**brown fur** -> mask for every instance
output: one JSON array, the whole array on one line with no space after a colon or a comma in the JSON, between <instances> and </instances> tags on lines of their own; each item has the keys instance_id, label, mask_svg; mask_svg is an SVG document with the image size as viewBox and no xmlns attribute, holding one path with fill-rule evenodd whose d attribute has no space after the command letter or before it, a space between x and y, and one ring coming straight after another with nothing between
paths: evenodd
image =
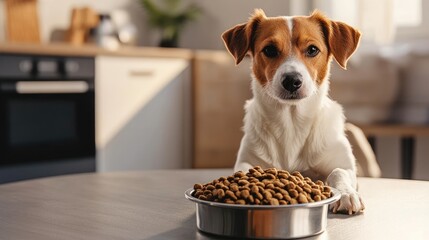
<instances>
[{"instance_id":1,"label":"brown fur","mask_svg":"<svg viewBox=\"0 0 429 240\"><path fill-rule=\"evenodd\" d=\"M328 73L331 55L333 56L341 67L346 68L347 61L357 47L360 37L360 33L353 28L343 23L330 20L316 10L311 16L305 17L294 17L292 34L284 18L279 17L267 18L262 10L256 9L253 15L248 22L236 26L228 30L222 35L225 45L236 61L238 65L247 53L250 53L253 58L253 65L252 70L257 80L263 85L272 79L277 69L288 57L293 56L303 62L306 66L312 78L318 85L322 84ZM279 51L279 55L275 58L269 58L264 55L263 50L266 46L271 44L276 46ZM307 48L311 45L315 46L321 51L318 55L312 58L305 55Z\"/></svg>"},{"instance_id":2,"label":"brown fur","mask_svg":"<svg viewBox=\"0 0 429 240\"><path fill-rule=\"evenodd\" d=\"M348 60L357 48L360 40L361 34L359 31L348 25L342 22L329 20L328 18L318 11L316 9L313 13L310 18L314 19L319 23L325 38L328 45L328 50L333 56L337 62L342 68L346 69L347 63Z\"/></svg>"}]
</instances>

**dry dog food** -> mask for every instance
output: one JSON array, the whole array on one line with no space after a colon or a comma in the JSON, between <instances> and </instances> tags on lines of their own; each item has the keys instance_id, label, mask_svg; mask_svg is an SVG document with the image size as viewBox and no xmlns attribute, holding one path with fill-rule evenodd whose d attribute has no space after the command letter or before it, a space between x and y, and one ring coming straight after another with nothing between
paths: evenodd
<instances>
[{"instance_id":1,"label":"dry dog food","mask_svg":"<svg viewBox=\"0 0 429 240\"><path fill-rule=\"evenodd\" d=\"M257 165L246 173L241 171L235 172L233 176L221 177L205 184L195 184L192 195L197 198L203 200L233 204L270 205L283 205L303 203L316 202L331 197L331 189L320 180L313 182L310 178L301 176L301 173L296 171L291 173L287 171L274 168L263 169Z\"/></svg>"}]
</instances>

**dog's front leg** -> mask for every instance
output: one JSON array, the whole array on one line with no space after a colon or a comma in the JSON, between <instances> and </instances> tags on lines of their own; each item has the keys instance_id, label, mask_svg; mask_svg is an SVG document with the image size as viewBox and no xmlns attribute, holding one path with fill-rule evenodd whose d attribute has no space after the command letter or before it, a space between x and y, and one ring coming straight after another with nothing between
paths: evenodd
<instances>
[{"instance_id":1,"label":"dog's front leg","mask_svg":"<svg viewBox=\"0 0 429 240\"><path fill-rule=\"evenodd\" d=\"M364 209L364 205L362 200L356 188L357 183L355 171L349 169L335 168L329 175L327 178L327 184L339 190L341 194L341 199L335 203L331 204L330 208L334 213L339 212L347 212L348 214L357 213Z\"/></svg>"},{"instance_id":2,"label":"dog's front leg","mask_svg":"<svg viewBox=\"0 0 429 240\"><path fill-rule=\"evenodd\" d=\"M357 190L357 181L356 174L355 159L352 153L351 147L346 138L344 137L327 151L323 155L323 159L317 168L322 171L321 173L326 177L326 181L328 185L340 191L341 195L341 199L335 203L331 204L330 208L334 213L339 212L345 212L349 214L361 212L365 207L361 198Z\"/></svg>"}]
</instances>

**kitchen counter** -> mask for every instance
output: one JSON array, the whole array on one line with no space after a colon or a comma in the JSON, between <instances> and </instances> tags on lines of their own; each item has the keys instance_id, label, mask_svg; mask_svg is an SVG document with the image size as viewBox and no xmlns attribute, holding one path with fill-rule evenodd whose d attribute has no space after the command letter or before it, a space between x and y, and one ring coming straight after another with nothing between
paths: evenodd
<instances>
[{"instance_id":1,"label":"kitchen counter","mask_svg":"<svg viewBox=\"0 0 429 240\"><path fill-rule=\"evenodd\" d=\"M34 44L27 44L19 43L21 44L9 43L0 43L0 53L13 53L49 55L79 56L95 56L99 55L112 56L137 57L163 57L182 58L190 60L192 58L193 54L191 50L176 48L165 48L143 47L135 47L127 46L121 47L116 50L110 50L92 45L76 46L64 43Z\"/></svg>"},{"instance_id":2,"label":"kitchen counter","mask_svg":"<svg viewBox=\"0 0 429 240\"><path fill-rule=\"evenodd\" d=\"M184 191L198 182L207 182L220 176L231 174L233 170L225 169L223 170L169 170L88 174L73 175L20 182L0 186L0 239L39 240L60 239L220 239L220 238L202 233L196 229L195 204L184 198ZM328 214L327 231L310 239L426 239L429 233L426 221L429 214L429 182L403 180L359 178L360 192L366 204L365 213L353 216Z\"/></svg>"}]
</instances>

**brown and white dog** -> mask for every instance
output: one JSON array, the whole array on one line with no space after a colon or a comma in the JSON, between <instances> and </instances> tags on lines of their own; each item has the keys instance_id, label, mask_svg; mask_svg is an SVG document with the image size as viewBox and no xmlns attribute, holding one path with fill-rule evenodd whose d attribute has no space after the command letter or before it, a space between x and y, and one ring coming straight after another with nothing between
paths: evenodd
<instances>
[{"instance_id":1,"label":"brown and white dog","mask_svg":"<svg viewBox=\"0 0 429 240\"><path fill-rule=\"evenodd\" d=\"M300 171L314 179L322 179L342 193L341 200L330 206L333 212L342 211L350 214L359 212L365 208L356 189L357 185L355 159L350 145L344 133L344 124L345 120L342 107L328 97L330 63L333 57L344 70L348 60L358 46L361 33L344 23L330 20L317 11L310 16L282 17L266 17L262 10L256 9L253 15L246 23L240 24L224 32L222 37L228 50L238 65L247 53L252 57L252 84L253 98L245 104L244 132L235 166L236 171L241 170L246 171L253 166L259 165L264 168L274 167L291 171Z\"/></svg>"}]
</instances>

